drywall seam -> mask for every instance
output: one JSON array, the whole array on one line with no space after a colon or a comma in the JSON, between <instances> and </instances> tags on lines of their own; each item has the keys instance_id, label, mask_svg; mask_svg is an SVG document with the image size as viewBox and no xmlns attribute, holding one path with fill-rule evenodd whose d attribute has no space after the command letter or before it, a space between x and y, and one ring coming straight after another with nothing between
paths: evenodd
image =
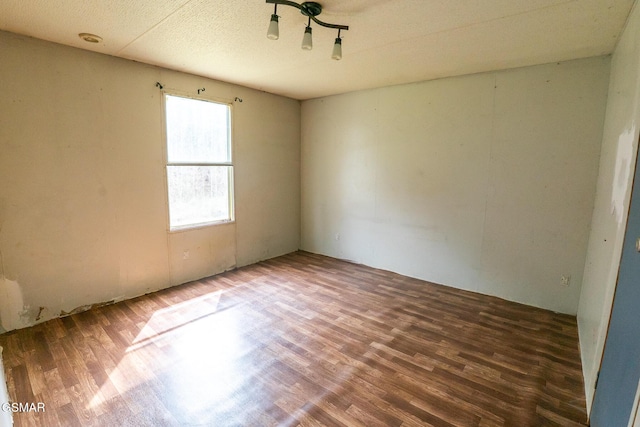
<instances>
[{"instance_id":1,"label":"drywall seam","mask_svg":"<svg viewBox=\"0 0 640 427\"><path fill-rule=\"evenodd\" d=\"M496 135L496 106L497 78L498 80L497 74L493 73L493 83L494 87L492 91L492 98L490 139L488 149L488 163L491 164L493 157L494 143ZM483 213L482 227L480 232L481 238L481 251L485 250L487 242L486 236L487 222L489 206L489 201L491 193L491 189L494 183L493 173L488 173L487 175L485 197Z\"/></svg>"}]
</instances>

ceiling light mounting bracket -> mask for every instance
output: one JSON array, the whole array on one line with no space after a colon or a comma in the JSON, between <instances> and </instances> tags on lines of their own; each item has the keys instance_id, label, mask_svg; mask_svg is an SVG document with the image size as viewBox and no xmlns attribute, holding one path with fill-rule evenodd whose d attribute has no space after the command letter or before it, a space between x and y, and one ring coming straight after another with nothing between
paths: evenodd
<instances>
[{"instance_id":1,"label":"ceiling light mounting bracket","mask_svg":"<svg viewBox=\"0 0 640 427\"><path fill-rule=\"evenodd\" d=\"M319 3L315 2L303 2L300 6L301 13L306 16L314 17L319 15L322 11L322 7Z\"/></svg>"}]
</instances>

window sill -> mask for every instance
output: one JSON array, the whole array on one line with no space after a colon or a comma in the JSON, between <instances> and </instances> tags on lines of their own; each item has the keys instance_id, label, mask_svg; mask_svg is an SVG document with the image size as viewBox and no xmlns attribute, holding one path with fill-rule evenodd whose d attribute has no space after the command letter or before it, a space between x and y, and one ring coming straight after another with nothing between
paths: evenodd
<instances>
[{"instance_id":1,"label":"window sill","mask_svg":"<svg viewBox=\"0 0 640 427\"><path fill-rule=\"evenodd\" d=\"M192 231L200 229L218 226L235 224L235 220L223 220L221 221L215 221L211 222L188 225L177 227L169 228L168 232L171 234Z\"/></svg>"}]
</instances>

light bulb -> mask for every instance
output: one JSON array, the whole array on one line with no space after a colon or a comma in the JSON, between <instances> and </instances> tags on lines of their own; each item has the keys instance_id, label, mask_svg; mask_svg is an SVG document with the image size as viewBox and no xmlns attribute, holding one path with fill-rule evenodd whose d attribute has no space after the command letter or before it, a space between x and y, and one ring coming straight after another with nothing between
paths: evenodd
<instances>
[{"instance_id":1,"label":"light bulb","mask_svg":"<svg viewBox=\"0 0 640 427\"><path fill-rule=\"evenodd\" d=\"M309 25L305 28L305 32L303 38L301 49L310 50L312 49L312 29Z\"/></svg>"},{"instance_id":2,"label":"light bulb","mask_svg":"<svg viewBox=\"0 0 640 427\"><path fill-rule=\"evenodd\" d=\"M279 39L279 32L278 17L276 14L272 14L271 17L270 23L268 28L267 37L270 39L275 40Z\"/></svg>"},{"instance_id":3,"label":"light bulb","mask_svg":"<svg viewBox=\"0 0 640 427\"><path fill-rule=\"evenodd\" d=\"M332 59L336 60L340 60L342 57L342 49L341 38L339 37L335 39L335 43L333 49L332 55Z\"/></svg>"}]
</instances>

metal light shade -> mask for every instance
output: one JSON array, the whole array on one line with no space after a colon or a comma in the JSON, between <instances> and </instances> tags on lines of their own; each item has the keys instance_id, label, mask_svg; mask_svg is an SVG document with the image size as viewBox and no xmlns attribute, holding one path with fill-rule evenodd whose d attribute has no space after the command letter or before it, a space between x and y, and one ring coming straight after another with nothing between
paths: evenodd
<instances>
[{"instance_id":1,"label":"metal light shade","mask_svg":"<svg viewBox=\"0 0 640 427\"><path fill-rule=\"evenodd\" d=\"M312 49L312 29L309 25L305 28L305 32L303 38L301 49L310 50Z\"/></svg>"},{"instance_id":2,"label":"metal light shade","mask_svg":"<svg viewBox=\"0 0 640 427\"><path fill-rule=\"evenodd\" d=\"M270 23L268 28L267 37L270 39L275 40L279 39L279 32L278 17L276 14L272 14L271 17Z\"/></svg>"},{"instance_id":3,"label":"metal light shade","mask_svg":"<svg viewBox=\"0 0 640 427\"><path fill-rule=\"evenodd\" d=\"M341 38L339 37L335 39L335 43L333 49L332 55L332 59L336 60L340 60L342 57L342 49Z\"/></svg>"}]
</instances>

